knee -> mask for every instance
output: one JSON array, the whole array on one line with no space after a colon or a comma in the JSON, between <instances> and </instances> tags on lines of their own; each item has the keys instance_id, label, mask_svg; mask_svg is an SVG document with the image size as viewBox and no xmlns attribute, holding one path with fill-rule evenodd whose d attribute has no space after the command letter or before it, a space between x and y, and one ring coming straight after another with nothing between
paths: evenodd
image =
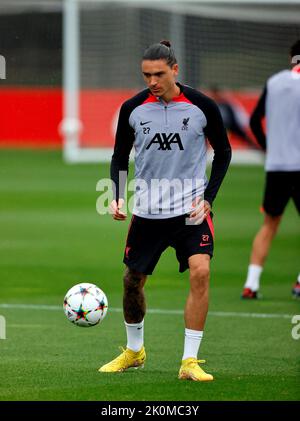
<instances>
[{"instance_id":1,"label":"knee","mask_svg":"<svg viewBox=\"0 0 300 421\"><path fill-rule=\"evenodd\" d=\"M210 275L210 271L208 267L204 267L198 266L192 269L190 274L191 284L191 288L192 290L202 292L208 289Z\"/></svg>"},{"instance_id":2,"label":"knee","mask_svg":"<svg viewBox=\"0 0 300 421\"><path fill-rule=\"evenodd\" d=\"M271 236L275 235L279 226L281 220L281 216L278 216L266 215L264 222L264 227L267 231Z\"/></svg>"},{"instance_id":3,"label":"knee","mask_svg":"<svg viewBox=\"0 0 300 421\"><path fill-rule=\"evenodd\" d=\"M130 269L126 269L123 279L124 288L127 290L135 290L139 289L143 287L144 275L140 273Z\"/></svg>"}]
</instances>

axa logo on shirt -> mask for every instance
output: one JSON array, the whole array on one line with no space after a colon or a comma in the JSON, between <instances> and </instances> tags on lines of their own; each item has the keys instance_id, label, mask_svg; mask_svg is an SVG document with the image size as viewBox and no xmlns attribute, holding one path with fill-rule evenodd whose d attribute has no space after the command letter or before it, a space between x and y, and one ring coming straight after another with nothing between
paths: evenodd
<instances>
[{"instance_id":1,"label":"axa logo on shirt","mask_svg":"<svg viewBox=\"0 0 300 421\"><path fill-rule=\"evenodd\" d=\"M160 147L156 150L172 150L172 145L176 145L176 143L179 150L184 150L181 139L179 133L168 133L170 134L162 133L156 133L146 148L148 150L151 146L155 146L156 143Z\"/></svg>"}]
</instances>

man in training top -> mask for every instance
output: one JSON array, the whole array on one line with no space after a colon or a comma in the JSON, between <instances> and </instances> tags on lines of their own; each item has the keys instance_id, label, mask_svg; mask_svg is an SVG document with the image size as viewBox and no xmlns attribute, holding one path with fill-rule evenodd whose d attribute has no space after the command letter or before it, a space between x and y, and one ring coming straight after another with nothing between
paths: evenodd
<instances>
[{"instance_id":1,"label":"man in training top","mask_svg":"<svg viewBox=\"0 0 300 421\"><path fill-rule=\"evenodd\" d=\"M218 107L210 98L192 88L176 82L178 66L173 50L167 40L147 47L142 59L142 72L147 88L124 103L120 111L114 151L111 163L111 175L115 188L115 198L111 204L113 219L121 221L127 219L123 210L125 181L119 174L128 172L129 155L133 146L135 151L135 178L136 182L135 203L126 243L124 257L125 266L123 306L127 338L127 347L117 358L100 368L99 372L120 372L132 367L143 366L146 356L144 345L144 318L146 311L144 288L147 276L151 275L163 251L170 246L175 249L180 273L189 268L190 289L185 308L185 341L179 378L200 381L213 381L213 376L204 372L199 365L198 354L208 309L208 299L210 260L213 254L214 235L211 208L230 162L231 150ZM214 156L209 182L205 177L207 146L206 138L214 150Z\"/></svg>"}]
</instances>

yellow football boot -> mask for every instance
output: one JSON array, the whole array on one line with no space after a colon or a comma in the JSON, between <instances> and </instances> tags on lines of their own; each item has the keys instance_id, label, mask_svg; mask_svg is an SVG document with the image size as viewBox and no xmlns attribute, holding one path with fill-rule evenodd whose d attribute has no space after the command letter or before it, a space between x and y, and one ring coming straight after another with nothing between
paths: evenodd
<instances>
[{"instance_id":1,"label":"yellow football boot","mask_svg":"<svg viewBox=\"0 0 300 421\"><path fill-rule=\"evenodd\" d=\"M200 367L198 363L205 363L205 360L198 360L195 358L188 358L184 360L182 360L182 364L180 369L179 372L178 378L180 379L198 381L211 381L213 380L213 376L211 374L205 373L203 369Z\"/></svg>"},{"instance_id":2,"label":"yellow football boot","mask_svg":"<svg viewBox=\"0 0 300 421\"><path fill-rule=\"evenodd\" d=\"M132 367L135 368L143 368L146 357L145 349L143 346L139 352L135 352L127 348L125 349L121 347L122 353L116 358L110 362L102 366L98 371L101 372L113 373L114 372L122 372Z\"/></svg>"}]
</instances>

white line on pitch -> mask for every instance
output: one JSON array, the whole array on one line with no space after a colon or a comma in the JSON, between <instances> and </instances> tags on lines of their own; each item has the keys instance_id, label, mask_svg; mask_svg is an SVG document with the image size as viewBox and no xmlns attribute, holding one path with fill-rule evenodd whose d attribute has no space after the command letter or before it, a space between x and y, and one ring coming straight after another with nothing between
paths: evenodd
<instances>
[{"instance_id":1,"label":"white line on pitch","mask_svg":"<svg viewBox=\"0 0 300 421\"><path fill-rule=\"evenodd\" d=\"M284 314L261 313L239 312L213 311L209 311L209 316L224 317L231 317L254 318L276 318L291 319L294 315ZM58 311L62 311L62 306L53 305L31 304L9 304L1 303L0 308L7 309L16 309L35 310ZM180 315L184 314L182 310L161 309L147 309L147 313L153 314ZM109 308L109 312L121 312L124 310L121 308Z\"/></svg>"}]
</instances>

